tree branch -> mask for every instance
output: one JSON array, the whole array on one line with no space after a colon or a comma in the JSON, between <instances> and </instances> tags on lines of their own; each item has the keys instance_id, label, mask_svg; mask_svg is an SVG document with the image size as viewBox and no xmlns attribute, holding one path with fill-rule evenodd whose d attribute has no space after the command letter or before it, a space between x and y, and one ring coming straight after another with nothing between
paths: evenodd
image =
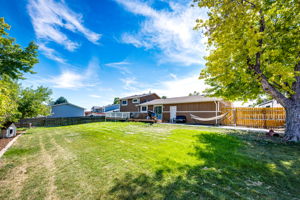
<instances>
[{"instance_id":1,"label":"tree branch","mask_svg":"<svg viewBox=\"0 0 300 200\"><path fill-rule=\"evenodd\" d=\"M253 3L247 0L242 0L242 4L244 2L248 3L252 5L252 7L256 7L256 4Z\"/></svg>"},{"instance_id":2,"label":"tree branch","mask_svg":"<svg viewBox=\"0 0 300 200\"><path fill-rule=\"evenodd\" d=\"M262 83L263 90L269 94L279 102L279 103L285 107L288 103L288 99L280 92L270 83L269 84L268 78L264 75L259 66L255 64L255 65L250 64L250 58L248 58L247 61L248 68L254 72L260 79L261 85Z\"/></svg>"},{"instance_id":3,"label":"tree branch","mask_svg":"<svg viewBox=\"0 0 300 200\"><path fill-rule=\"evenodd\" d=\"M248 68L254 72L260 79L263 89L279 102L280 104L284 106L284 107L288 105L289 101L289 99L287 98L269 82L268 78L264 75L261 69L261 56L262 52L260 51L255 54L255 65L251 64L251 59L249 58L247 58L247 62ZM262 14L262 10L259 11L261 17L260 20L260 25L259 32L264 32L265 28L265 24L264 15ZM262 47L263 41L262 39L259 39L258 43L259 47Z\"/></svg>"}]
</instances>

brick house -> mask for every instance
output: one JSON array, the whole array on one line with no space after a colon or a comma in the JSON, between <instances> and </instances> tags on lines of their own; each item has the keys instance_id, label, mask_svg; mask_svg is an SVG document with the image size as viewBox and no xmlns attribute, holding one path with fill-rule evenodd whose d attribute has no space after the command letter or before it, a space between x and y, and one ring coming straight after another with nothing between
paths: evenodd
<instances>
[{"instance_id":1,"label":"brick house","mask_svg":"<svg viewBox=\"0 0 300 200\"><path fill-rule=\"evenodd\" d=\"M144 110L144 111L140 109L139 104L148 102L156 99L160 99L160 97L155 93L147 93L149 94L144 94L128 96L129 97L120 98L120 112L147 112L147 110Z\"/></svg>"}]
</instances>

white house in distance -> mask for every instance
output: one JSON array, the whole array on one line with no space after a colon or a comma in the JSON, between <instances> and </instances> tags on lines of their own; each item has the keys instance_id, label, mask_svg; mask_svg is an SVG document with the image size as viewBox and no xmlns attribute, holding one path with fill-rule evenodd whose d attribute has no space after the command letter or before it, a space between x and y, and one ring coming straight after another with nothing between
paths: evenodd
<instances>
[{"instance_id":1,"label":"white house in distance","mask_svg":"<svg viewBox=\"0 0 300 200\"><path fill-rule=\"evenodd\" d=\"M79 117L84 116L84 112L85 108L69 103L63 103L61 104L52 105L51 108L51 115L47 117L51 118L66 117Z\"/></svg>"},{"instance_id":2,"label":"white house in distance","mask_svg":"<svg viewBox=\"0 0 300 200\"><path fill-rule=\"evenodd\" d=\"M256 107L263 108L269 108L282 107L281 103L280 105L276 100L271 100L264 102L256 106Z\"/></svg>"}]
</instances>

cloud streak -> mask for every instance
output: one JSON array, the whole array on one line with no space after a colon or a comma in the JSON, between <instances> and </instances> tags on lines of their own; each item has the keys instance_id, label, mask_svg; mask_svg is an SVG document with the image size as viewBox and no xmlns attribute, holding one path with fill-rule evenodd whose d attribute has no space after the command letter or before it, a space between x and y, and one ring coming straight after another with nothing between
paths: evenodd
<instances>
[{"instance_id":1,"label":"cloud streak","mask_svg":"<svg viewBox=\"0 0 300 200\"><path fill-rule=\"evenodd\" d=\"M123 87L125 90L133 91L137 90L137 86L138 82L137 82L135 77L127 77L123 79L120 79L123 83L124 84Z\"/></svg>"},{"instance_id":2,"label":"cloud streak","mask_svg":"<svg viewBox=\"0 0 300 200\"><path fill-rule=\"evenodd\" d=\"M63 29L68 30L75 33L80 33L87 39L94 44L98 44L98 40L100 39L101 35L90 30L83 25L82 15L74 12L62 1L46 0L29 0L27 7L28 12L31 18L31 21L33 25L36 36L39 42L42 47L41 49L48 58L61 62L63 59L59 58L56 54L55 50L50 48L46 47L45 43L50 42L54 42L63 46L69 51L73 51L77 49L80 45L77 41L70 40L66 34L62 32Z\"/></svg>"},{"instance_id":3,"label":"cloud streak","mask_svg":"<svg viewBox=\"0 0 300 200\"><path fill-rule=\"evenodd\" d=\"M161 50L162 54L160 57L160 62L176 62L184 65L203 64L203 56L206 55L205 47L204 43L206 39L198 32L193 30L197 18L206 18L206 11L198 8L193 8L190 6L190 2L185 1L182 5L171 0L168 4L170 8L169 10L156 10L146 3L138 0L115 0L128 11L134 14L144 16L145 20L141 25L140 29L134 33L124 33L121 37L121 42L133 45L138 48L143 47L147 49L153 49L157 48Z\"/></svg>"},{"instance_id":4,"label":"cloud streak","mask_svg":"<svg viewBox=\"0 0 300 200\"><path fill-rule=\"evenodd\" d=\"M124 75L128 74L132 74L132 73L128 68L127 66L131 64L130 63L126 61L123 61L119 62L110 63L104 64L109 67L117 69L120 73Z\"/></svg>"},{"instance_id":5,"label":"cloud streak","mask_svg":"<svg viewBox=\"0 0 300 200\"><path fill-rule=\"evenodd\" d=\"M57 76L53 76L49 78L51 79L46 82L52 83L54 88L69 89L91 88L92 88L100 84L100 80L99 76L97 72L99 72L100 68L98 61L98 60L94 59L89 62L88 66L85 70L80 72L73 70L70 69L70 68L62 70L61 74Z\"/></svg>"}]
</instances>

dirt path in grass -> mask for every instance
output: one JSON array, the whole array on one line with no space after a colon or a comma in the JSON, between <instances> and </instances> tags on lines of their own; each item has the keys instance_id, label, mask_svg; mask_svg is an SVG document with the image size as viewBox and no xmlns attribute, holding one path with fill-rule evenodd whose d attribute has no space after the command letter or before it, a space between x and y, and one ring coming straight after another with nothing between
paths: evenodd
<instances>
[{"instance_id":1,"label":"dirt path in grass","mask_svg":"<svg viewBox=\"0 0 300 200\"><path fill-rule=\"evenodd\" d=\"M10 199L19 199L20 196L25 184L27 179L29 178L28 174L28 170L30 166L31 167L27 158L26 157L22 159L21 159L20 163L23 163L18 166L14 168L11 170L9 170L4 179L0 181L0 186L4 188L1 188L8 193ZM0 167L5 167L5 162L4 162L0 160ZM18 142L17 140L16 143Z\"/></svg>"},{"instance_id":2,"label":"dirt path in grass","mask_svg":"<svg viewBox=\"0 0 300 200\"><path fill-rule=\"evenodd\" d=\"M55 183L55 175L57 170L55 165L54 158L54 157L49 154L50 153L46 151L44 143L39 140L40 143L39 144L41 148L41 159L49 174L48 175L49 182L48 186L46 199L49 200L54 200L59 199L56 195L56 191L57 189ZM56 149L55 147L54 151Z\"/></svg>"},{"instance_id":3,"label":"dirt path in grass","mask_svg":"<svg viewBox=\"0 0 300 200\"><path fill-rule=\"evenodd\" d=\"M76 154L75 154L66 146L64 146L60 144L62 141L57 142L57 138L54 137L50 135L48 136L52 138L50 140L53 150L55 153L52 158L59 161L61 163L59 167L57 167L57 171L56 173L61 176L60 178L62 182L70 183L70 182L74 185L72 186L77 188L77 193L76 195L72 194L72 199L81 199L85 197L86 196L90 196L93 192L93 182L91 181L91 177L88 176L88 174L81 165ZM64 144L70 143L71 141L64 137L65 138L60 138L62 139ZM76 176L71 176L71 174L76 174ZM56 191L56 193L60 194L60 191ZM65 178L69 178L70 179L65 179ZM65 175L61 174L64 173ZM80 177L80 179L77 178ZM61 194L64 195L66 194Z\"/></svg>"}]
</instances>

